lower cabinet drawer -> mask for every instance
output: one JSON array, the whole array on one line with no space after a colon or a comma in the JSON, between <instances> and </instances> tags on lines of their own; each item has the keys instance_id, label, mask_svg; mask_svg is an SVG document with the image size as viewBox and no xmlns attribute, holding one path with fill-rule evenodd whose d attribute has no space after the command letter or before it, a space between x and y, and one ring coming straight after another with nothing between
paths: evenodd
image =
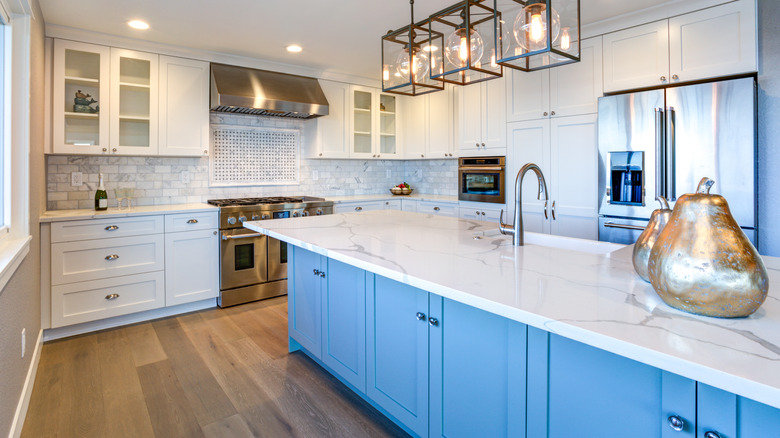
<instances>
[{"instance_id":1,"label":"lower cabinet drawer","mask_svg":"<svg viewBox=\"0 0 780 438\"><path fill-rule=\"evenodd\" d=\"M102 239L153 234L164 233L163 215L147 216L67 221L61 222L53 222L51 226L51 239L52 243L63 242L78 242L93 239Z\"/></svg>"},{"instance_id":2,"label":"lower cabinet drawer","mask_svg":"<svg viewBox=\"0 0 780 438\"><path fill-rule=\"evenodd\" d=\"M418 203L418 207L417 211L421 213L434 214L445 216L457 217L458 204L454 204L442 203L426 201L421 201Z\"/></svg>"},{"instance_id":3,"label":"lower cabinet drawer","mask_svg":"<svg viewBox=\"0 0 780 438\"><path fill-rule=\"evenodd\" d=\"M165 215L165 233L188 231L192 231L208 229L215 229L219 228L218 211L216 210L212 212L199 212L193 213L171 214Z\"/></svg>"},{"instance_id":4,"label":"lower cabinet drawer","mask_svg":"<svg viewBox=\"0 0 780 438\"><path fill-rule=\"evenodd\" d=\"M164 270L164 234L151 235L51 244L51 285L58 285L83 281L103 279L111 277Z\"/></svg>"},{"instance_id":5,"label":"lower cabinet drawer","mask_svg":"<svg viewBox=\"0 0 780 438\"><path fill-rule=\"evenodd\" d=\"M52 327L59 327L117 316L159 308L165 306L164 271L148 273L61 285L52 287Z\"/></svg>"}]
</instances>

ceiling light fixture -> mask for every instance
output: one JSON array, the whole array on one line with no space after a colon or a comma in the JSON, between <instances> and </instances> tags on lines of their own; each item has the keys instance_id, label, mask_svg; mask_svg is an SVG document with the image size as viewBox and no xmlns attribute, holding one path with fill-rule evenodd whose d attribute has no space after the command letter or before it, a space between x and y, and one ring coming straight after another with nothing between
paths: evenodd
<instances>
[{"instance_id":1,"label":"ceiling light fixture","mask_svg":"<svg viewBox=\"0 0 780 438\"><path fill-rule=\"evenodd\" d=\"M127 23L127 24L134 29L143 30L149 29L149 24L141 20L132 20Z\"/></svg>"},{"instance_id":2,"label":"ceiling light fixture","mask_svg":"<svg viewBox=\"0 0 780 438\"><path fill-rule=\"evenodd\" d=\"M298 45L292 44L294 45L288 45L286 48L287 51L293 53L298 53L302 51L302 47Z\"/></svg>"},{"instance_id":3,"label":"ceiling light fixture","mask_svg":"<svg viewBox=\"0 0 780 438\"><path fill-rule=\"evenodd\" d=\"M497 62L504 66L525 71L534 71L580 61L580 0L494 0L494 7L503 11L504 20L499 21L499 29L497 41L498 51L501 55Z\"/></svg>"},{"instance_id":4,"label":"ceiling light fixture","mask_svg":"<svg viewBox=\"0 0 780 438\"><path fill-rule=\"evenodd\" d=\"M414 0L410 0L411 18L410 24L397 30L390 30L382 39L382 88L384 92L413 96L425 94L444 89L444 82L432 79L430 73L435 66L432 60L432 50L443 46L443 34L430 34L427 19L417 23L414 22ZM438 44L433 43L438 39Z\"/></svg>"},{"instance_id":5,"label":"ceiling light fixture","mask_svg":"<svg viewBox=\"0 0 780 438\"><path fill-rule=\"evenodd\" d=\"M429 17L429 31L432 36L435 32L447 35L443 50L430 52L432 63L435 67L430 74L435 79L460 85L464 85L502 77L502 66L496 63L495 36L495 21L501 17L497 10L485 5L485 0L463 0Z\"/></svg>"}]
</instances>

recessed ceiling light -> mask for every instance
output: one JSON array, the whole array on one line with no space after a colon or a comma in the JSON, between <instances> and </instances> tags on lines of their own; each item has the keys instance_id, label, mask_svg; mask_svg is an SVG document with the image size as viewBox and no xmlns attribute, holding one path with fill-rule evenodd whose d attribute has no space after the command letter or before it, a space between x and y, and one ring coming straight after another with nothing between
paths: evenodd
<instances>
[{"instance_id":1,"label":"recessed ceiling light","mask_svg":"<svg viewBox=\"0 0 780 438\"><path fill-rule=\"evenodd\" d=\"M139 20L133 20L128 22L128 25L134 29L145 30L149 28L149 24L143 21Z\"/></svg>"},{"instance_id":2,"label":"recessed ceiling light","mask_svg":"<svg viewBox=\"0 0 780 438\"><path fill-rule=\"evenodd\" d=\"M297 45L288 45L286 48L287 51L293 53L298 53L302 51L302 50L301 46Z\"/></svg>"}]
</instances>

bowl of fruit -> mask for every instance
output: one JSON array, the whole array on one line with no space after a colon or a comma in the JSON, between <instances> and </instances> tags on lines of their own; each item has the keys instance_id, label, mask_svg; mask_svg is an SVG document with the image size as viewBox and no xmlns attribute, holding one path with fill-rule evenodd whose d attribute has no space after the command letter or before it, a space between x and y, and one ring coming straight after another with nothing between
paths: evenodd
<instances>
[{"instance_id":1,"label":"bowl of fruit","mask_svg":"<svg viewBox=\"0 0 780 438\"><path fill-rule=\"evenodd\" d=\"M405 181L404 183L397 185L390 189L391 193L394 195L407 195L411 194L412 190L409 185Z\"/></svg>"}]
</instances>

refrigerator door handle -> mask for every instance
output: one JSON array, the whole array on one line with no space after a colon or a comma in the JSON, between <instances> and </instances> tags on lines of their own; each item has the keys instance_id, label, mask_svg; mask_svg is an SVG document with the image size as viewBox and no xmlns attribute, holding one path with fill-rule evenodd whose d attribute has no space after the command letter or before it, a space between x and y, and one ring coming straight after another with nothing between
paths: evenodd
<instances>
[{"instance_id":1,"label":"refrigerator door handle","mask_svg":"<svg viewBox=\"0 0 780 438\"><path fill-rule=\"evenodd\" d=\"M666 187L665 168L666 160L665 147L664 147L666 138L664 130L665 124L665 112L663 108L655 108L655 190L655 194L654 198L660 196L666 196Z\"/></svg>"},{"instance_id":2,"label":"refrigerator door handle","mask_svg":"<svg viewBox=\"0 0 780 438\"><path fill-rule=\"evenodd\" d=\"M666 113L666 155L665 159L666 169L666 195L667 201L671 202L676 200L676 167L675 158L676 154L675 109L672 107L668 107Z\"/></svg>"}]
</instances>

